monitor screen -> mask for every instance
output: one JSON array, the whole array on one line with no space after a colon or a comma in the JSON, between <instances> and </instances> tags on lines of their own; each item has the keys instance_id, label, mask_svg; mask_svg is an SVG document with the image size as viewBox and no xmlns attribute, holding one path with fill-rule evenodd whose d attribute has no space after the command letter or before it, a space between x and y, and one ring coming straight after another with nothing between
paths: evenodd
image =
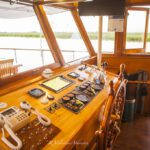
<instances>
[{"instance_id":1,"label":"monitor screen","mask_svg":"<svg viewBox=\"0 0 150 150\"><path fill-rule=\"evenodd\" d=\"M74 83L75 82L63 76L58 76L42 83L41 85L57 93L58 92L59 92L66 88Z\"/></svg>"},{"instance_id":2,"label":"monitor screen","mask_svg":"<svg viewBox=\"0 0 150 150\"><path fill-rule=\"evenodd\" d=\"M79 15L82 16L106 16L104 15L111 16L124 16L125 6L125 0L94 0L90 2L85 2L79 3Z\"/></svg>"}]
</instances>

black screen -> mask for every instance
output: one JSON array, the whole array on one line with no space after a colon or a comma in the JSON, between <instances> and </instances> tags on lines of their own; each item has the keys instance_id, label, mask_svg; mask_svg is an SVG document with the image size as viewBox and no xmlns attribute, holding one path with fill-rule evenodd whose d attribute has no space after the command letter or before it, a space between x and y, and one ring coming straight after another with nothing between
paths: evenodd
<instances>
[{"instance_id":1,"label":"black screen","mask_svg":"<svg viewBox=\"0 0 150 150\"><path fill-rule=\"evenodd\" d=\"M82 16L106 16L104 15L111 16L124 16L125 4L125 0L94 0L91 2L85 2L79 3L79 15Z\"/></svg>"},{"instance_id":2,"label":"black screen","mask_svg":"<svg viewBox=\"0 0 150 150\"><path fill-rule=\"evenodd\" d=\"M9 115L14 113L17 112L13 109L11 108L1 113L3 116Z\"/></svg>"}]
</instances>

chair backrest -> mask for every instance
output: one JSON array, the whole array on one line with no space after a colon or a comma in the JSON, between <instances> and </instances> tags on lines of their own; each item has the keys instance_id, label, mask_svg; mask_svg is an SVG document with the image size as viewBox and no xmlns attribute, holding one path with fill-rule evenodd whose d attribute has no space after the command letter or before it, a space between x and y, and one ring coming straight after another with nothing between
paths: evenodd
<instances>
[{"instance_id":1,"label":"chair backrest","mask_svg":"<svg viewBox=\"0 0 150 150\"><path fill-rule=\"evenodd\" d=\"M8 60L0 60L0 78L5 78L3 77L11 76L11 70L12 72L11 68L13 65L13 61L15 60L11 59L6 59Z\"/></svg>"}]
</instances>

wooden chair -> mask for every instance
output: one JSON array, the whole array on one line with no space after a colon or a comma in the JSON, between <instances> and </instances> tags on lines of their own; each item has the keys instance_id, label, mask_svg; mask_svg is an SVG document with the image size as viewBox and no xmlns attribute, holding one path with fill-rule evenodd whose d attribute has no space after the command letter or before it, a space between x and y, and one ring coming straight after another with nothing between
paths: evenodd
<instances>
[{"instance_id":1,"label":"wooden chair","mask_svg":"<svg viewBox=\"0 0 150 150\"><path fill-rule=\"evenodd\" d=\"M8 59L4 60L0 60L0 78L3 78L8 77L17 73L18 71L18 67L22 66L20 65L13 65L13 61L15 60L12 59Z\"/></svg>"}]
</instances>

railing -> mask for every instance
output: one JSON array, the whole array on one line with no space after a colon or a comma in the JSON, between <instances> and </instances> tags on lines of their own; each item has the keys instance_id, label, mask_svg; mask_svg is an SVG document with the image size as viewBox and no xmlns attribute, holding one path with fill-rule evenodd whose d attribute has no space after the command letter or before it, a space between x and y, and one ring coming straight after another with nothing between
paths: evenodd
<instances>
[{"instance_id":1,"label":"railing","mask_svg":"<svg viewBox=\"0 0 150 150\"><path fill-rule=\"evenodd\" d=\"M50 50L46 49L30 49L16 48L0 48L0 52L1 50L5 50L14 51L14 60L16 63L17 64L21 62L18 62L17 53L17 51L29 51L40 52L41 54L42 63L44 66L44 52L52 52ZM79 60L87 58L89 56L84 56L83 54L84 53L88 53L88 52L81 50L76 51L72 50L63 50L60 52L65 53L72 53L72 60L68 61L66 59L66 62L67 64L72 63L75 61L79 61ZM81 55L83 55L83 57L81 58L76 58L76 53L81 53Z\"/></svg>"}]
</instances>

